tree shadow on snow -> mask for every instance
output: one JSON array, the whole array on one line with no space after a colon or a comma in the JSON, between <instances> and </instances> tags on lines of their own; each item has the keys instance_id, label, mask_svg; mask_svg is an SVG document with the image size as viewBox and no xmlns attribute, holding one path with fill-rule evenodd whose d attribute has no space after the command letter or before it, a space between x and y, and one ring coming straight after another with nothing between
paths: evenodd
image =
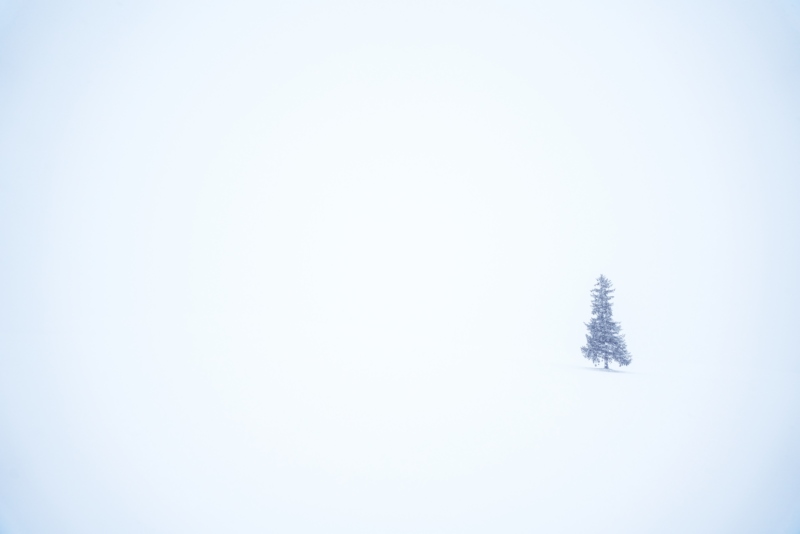
<instances>
[{"instance_id":1,"label":"tree shadow on snow","mask_svg":"<svg viewBox=\"0 0 800 534\"><path fill-rule=\"evenodd\" d=\"M606 369L601 367L595 367L577 366L576 364L575 368L593 372L609 373L620 374L635 374L635 372L618 369L614 369L610 368Z\"/></svg>"},{"instance_id":2,"label":"tree shadow on snow","mask_svg":"<svg viewBox=\"0 0 800 534\"><path fill-rule=\"evenodd\" d=\"M602 367L591 367L579 364L559 363L553 365L566 369L580 370L599 373L604 373L626 375L640 374L638 372L634 371L616 368L614 369L610 368L606 369Z\"/></svg>"}]
</instances>

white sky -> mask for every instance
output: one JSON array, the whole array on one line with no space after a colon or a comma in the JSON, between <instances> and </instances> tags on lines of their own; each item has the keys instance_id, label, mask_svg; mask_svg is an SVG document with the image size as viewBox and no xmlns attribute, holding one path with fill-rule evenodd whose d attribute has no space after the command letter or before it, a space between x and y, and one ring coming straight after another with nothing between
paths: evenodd
<instances>
[{"instance_id":1,"label":"white sky","mask_svg":"<svg viewBox=\"0 0 800 534\"><path fill-rule=\"evenodd\" d=\"M642 532L790 532L800 528L798 353L793 335L798 321L800 110L800 4L789 2L603 2L204 3L0 2L0 531L17 532ZM595 373L580 356L591 286L601 272L617 286L615 310L634 358L624 374Z\"/></svg>"}]
</instances>

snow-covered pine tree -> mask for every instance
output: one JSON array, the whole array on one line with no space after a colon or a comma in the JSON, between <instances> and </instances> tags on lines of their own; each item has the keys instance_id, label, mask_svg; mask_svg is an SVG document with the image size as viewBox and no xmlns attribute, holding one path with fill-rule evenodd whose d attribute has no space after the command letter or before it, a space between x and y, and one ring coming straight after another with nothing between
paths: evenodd
<instances>
[{"instance_id":1,"label":"snow-covered pine tree","mask_svg":"<svg viewBox=\"0 0 800 534\"><path fill-rule=\"evenodd\" d=\"M604 362L604 368L608 369L609 361L617 362L621 367L630 364L632 358L627 349L626 343L619 324L612 319L612 302L614 290L609 279L601 274L591 292L592 300L592 317L589 323L585 323L589 332L586 336L587 343L581 350L584 356L596 366L599 362Z\"/></svg>"}]
</instances>

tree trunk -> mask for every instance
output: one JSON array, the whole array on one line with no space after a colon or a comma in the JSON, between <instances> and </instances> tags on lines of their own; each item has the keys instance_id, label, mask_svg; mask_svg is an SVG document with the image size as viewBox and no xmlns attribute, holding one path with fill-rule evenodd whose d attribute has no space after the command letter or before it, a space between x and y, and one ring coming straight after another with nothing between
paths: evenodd
<instances>
[{"instance_id":1,"label":"tree trunk","mask_svg":"<svg viewBox=\"0 0 800 534\"><path fill-rule=\"evenodd\" d=\"M606 357L605 361L605 365L604 368L607 369L608 369L608 360Z\"/></svg>"}]
</instances>

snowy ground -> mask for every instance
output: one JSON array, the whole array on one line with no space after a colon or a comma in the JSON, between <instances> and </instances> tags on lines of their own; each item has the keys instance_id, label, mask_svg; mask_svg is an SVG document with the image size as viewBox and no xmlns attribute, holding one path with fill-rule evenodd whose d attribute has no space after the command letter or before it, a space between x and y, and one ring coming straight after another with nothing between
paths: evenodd
<instances>
[{"instance_id":1,"label":"snowy ground","mask_svg":"<svg viewBox=\"0 0 800 534\"><path fill-rule=\"evenodd\" d=\"M72 391L59 408L59 420L44 427L29 414L6 428L7 459L3 502L10 532L45 532L54 521L68 532L173 532L177 531L384 532L790 532L798 523L800 393L797 374L730 368L674 368L648 372L603 370L581 364L576 353L569 363L516 364L501 370L485 362L465 371L461 365L390 377L363 373L359 380L338 381L332 368L319 376L297 367L284 370L273 391L225 390L225 384L206 382L217 394L195 388L176 389L167 405L154 405L144 391L166 400L165 385L146 379L133 384L129 375L93 390ZM4 404L33 405L42 392L4 392ZM42 418L55 416L51 405L37 414ZM98 402L90 408L74 397Z\"/></svg>"}]
</instances>

